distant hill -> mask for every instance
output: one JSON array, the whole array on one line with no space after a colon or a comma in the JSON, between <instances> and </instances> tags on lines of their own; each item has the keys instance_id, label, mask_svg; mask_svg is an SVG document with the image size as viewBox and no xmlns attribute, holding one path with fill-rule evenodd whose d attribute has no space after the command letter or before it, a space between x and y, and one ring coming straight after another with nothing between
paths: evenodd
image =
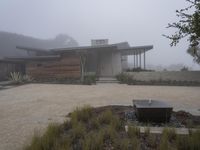
<instances>
[{"instance_id":1,"label":"distant hill","mask_svg":"<svg viewBox=\"0 0 200 150\"><path fill-rule=\"evenodd\" d=\"M19 34L12 33L6 32L1 32L0 30L0 58L12 56L25 56L27 55L25 51L17 49L16 50L16 46L23 46L28 47L45 49L52 48L58 48L69 47L73 47L78 46L78 44L73 38L69 36L64 34L60 34L53 39L46 39L46 40L34 38L32 37Z\"/></svg>"}]
</instances>

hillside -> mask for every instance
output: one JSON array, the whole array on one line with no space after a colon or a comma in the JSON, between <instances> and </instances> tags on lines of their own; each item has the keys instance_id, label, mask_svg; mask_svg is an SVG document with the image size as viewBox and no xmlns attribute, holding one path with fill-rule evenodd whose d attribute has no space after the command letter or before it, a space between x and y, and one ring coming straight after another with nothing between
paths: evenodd
<instances>
[{"instance_id":1,"label":"hillside","mask_svg":"<svg viewBox=\"0 0 200 150\"><path fill-rule=\"evenodd\" d=\"M78 46L78 43L71 37L67 35L61 34L57 35L54 39L46 39L46 40L34 38L29 36L24 36L24 35L6 32L1 32L0 30L0 58L12 56L26 56L26 52L15 48L17 47L15 46L22 46L38 48L46 49L50 48L71 47Z\"/></svg>"}]
</instances>

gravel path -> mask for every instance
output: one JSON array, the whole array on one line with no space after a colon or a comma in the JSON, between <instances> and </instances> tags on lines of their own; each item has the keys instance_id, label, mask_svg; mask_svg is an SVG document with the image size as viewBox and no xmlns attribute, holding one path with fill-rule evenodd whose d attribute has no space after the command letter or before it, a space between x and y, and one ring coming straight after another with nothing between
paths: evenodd
<instances>
[{"instance_id":1,"label":"gravel path","mask_svg":"<svg viewBox=\"0 0 200 150\"><path fill-rule=\"evenodd\" d=\"M81 106L87 104L94 106L100 106L112 104L132 105L131 99L141 99L145 98L158 99L166 101L170 103L176 110L183 109L192 113L196 115L200 115L200 87L188 87L166 86L131 86L119 84L101 84L89 86L77 85L69 85L47 84L29 84L5 90L0 90L0 150L10 150L21 149L24 143L28 142L33 134L35 129L43 129L50 122L62 122L65 118L66 114L71 111L77 106Z\"/></svg>"}]
</instances>

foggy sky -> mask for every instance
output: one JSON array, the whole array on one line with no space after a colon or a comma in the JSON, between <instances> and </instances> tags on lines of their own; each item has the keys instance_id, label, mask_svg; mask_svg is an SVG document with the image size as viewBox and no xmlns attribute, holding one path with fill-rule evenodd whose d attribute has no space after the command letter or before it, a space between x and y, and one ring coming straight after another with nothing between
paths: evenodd
<instances>
[{"instance_id":1,"label":"foggy sky","mask_svg":"<svg viewBox=\"0 0 200 150\"><path fill-rule=\"evenodd\" d=\"M167 24L179 19L175 16L175 10L183 8L189 4L182 0L150 0L152 1L144 0L69 0L0 0L0 30L22 34L44 39L54 37L60 33L65 33L73 37L81 46L86 45L90 45L90 39L108 38L110 43L126 41L132 46L147 45L153 44L155 48L147 53L147 63L155 65L168 65L181 63L200 70L200 66L194 63L192 57L185 52L188 47L188 42L184 39L177 47L170 47L169 45L170 41L162 36L162 34L171 34L173 30L166 29Z\"/></svg>"}]
</instances>

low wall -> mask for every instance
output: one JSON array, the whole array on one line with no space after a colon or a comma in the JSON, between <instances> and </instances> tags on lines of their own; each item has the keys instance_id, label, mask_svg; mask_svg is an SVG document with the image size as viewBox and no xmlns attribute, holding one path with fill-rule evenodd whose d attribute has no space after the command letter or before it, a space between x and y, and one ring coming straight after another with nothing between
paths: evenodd
<instances>
[{"instance_id":1,"label":"low wall","mask_svg":"<svg viewBox=\"0 0 200 150\"><path fill-rule=\"evenodd\" d=\"M169 81L167 80L174 81L172 80L181 81L193 81L200 82L200 71L164 71L160 72L128 72L129 75L133 76L133 79L140 81L145 81L160 80Z\"/></svg>"}]
</instances>

